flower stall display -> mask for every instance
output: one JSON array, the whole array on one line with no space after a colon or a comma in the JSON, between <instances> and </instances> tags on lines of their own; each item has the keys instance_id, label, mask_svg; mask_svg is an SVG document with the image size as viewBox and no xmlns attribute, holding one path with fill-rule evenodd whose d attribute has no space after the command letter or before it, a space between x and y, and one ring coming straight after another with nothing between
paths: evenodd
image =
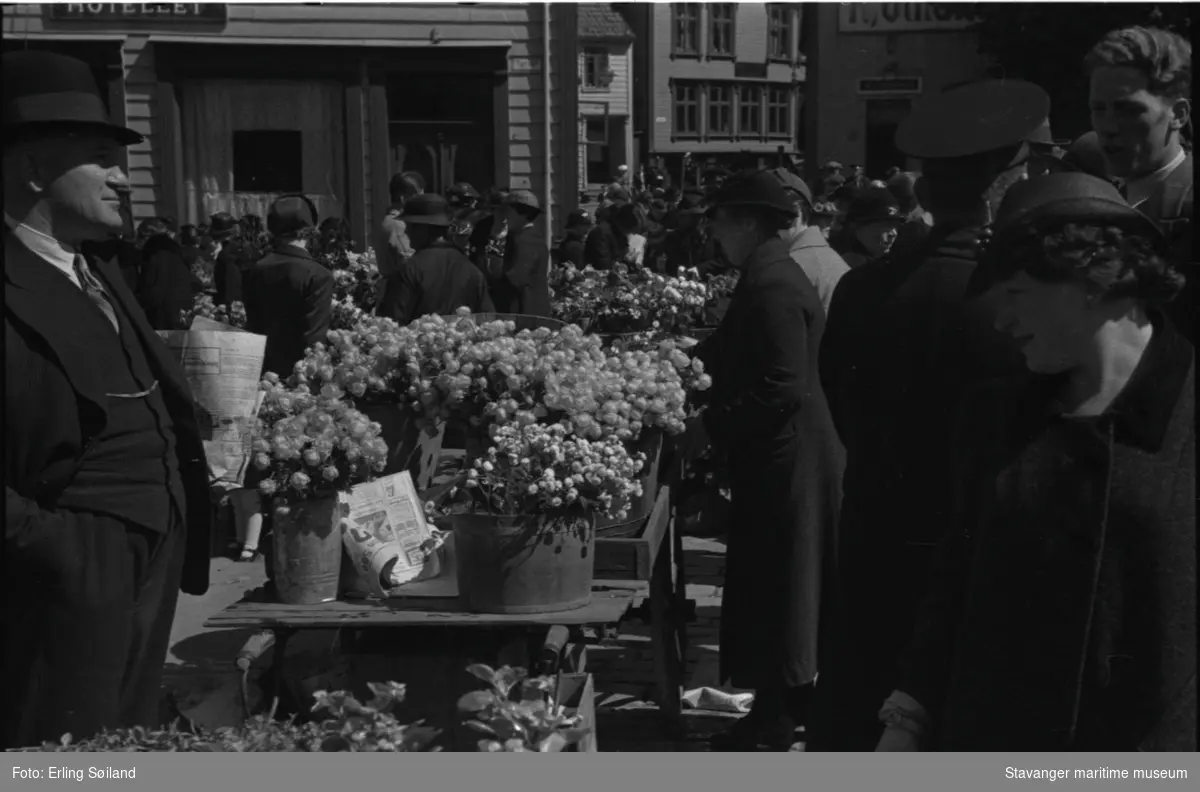
<instances>
[{"instance_id":1,"label":"flower stall display","mask_svg":"<svg viewBox=\"0 0 1200 792\"><path fill-rule=\"evenodd\" d=\"M587 267L580 271L568 262L556 272L552 286L554 290L554 310L556 317L605 333L616 334L640 331L655 326L668 330L682 330L700 322L702 309L708 300L707 288L695 270L687 270L674 277L665 276L641 267L628 267L620 263L608 272L599 272Z\"/></svg>"},{"instance_id":2,"label":"flower stall display","mask_svg":"<svg viewBox=\"0 0 1200 792\"><path fill-rule=\"evenodd\" d=\"M351 251L341 251L340 256L326 262L334 276L334 292L335 300L347 299L362 310L369 311L376 305L380 278L375 253L370 248L362 254Z\"/></svg>"},{"instance_id":3,"label":"flower stall display","mask_svg":"<svg viewBox=\"0 0 1200 792\"><path fill-rule=\"evenodd\" d=\"M182 320L185 327L191 327L195 318L202 317L209 320L240 329L244 329L246 325L246 314L244 304L239 301L235 301L230 305L217 305L209 294L195 295L192 308L181 312Z\"/></svg>"},{"instance_id":4,"label":"flower stall display","mask_svg":"<svg viewBox=\"0 0 1200 792\"><path fill-rule=\"evenodd\" d=\"M337 494L384 471L389 451L380 434L380 427L350 405L340 387L328 383L315 393L303 386L287 389L273 373L263 380L264 397L253 447L255 467L259 473L258 491L274 508L275 586L281 601L288 604L312 604L334 600L338 596L343 544L341 532L342 507Z\"/></svg>"},{"instance_id":5,"label":"flower stall display","mask_svg":"<svg viewBox=\"0 0 1200 792\"><path fill-rule=\"evenodd\" d=\"M598 514L623 516L625 505L642 492L637 475L646 461L641 455L631 455L623 443L612 437L592 441L572 434L567 423L553 424L514 424L495 428L487 455L474 460L465 473L458 509L452 508L446 518L454 530L459 591L472 611L487 613L527 613L564 611L586 606L590 602L595 558L595 519Z\"/></svg>"}]
</instances>

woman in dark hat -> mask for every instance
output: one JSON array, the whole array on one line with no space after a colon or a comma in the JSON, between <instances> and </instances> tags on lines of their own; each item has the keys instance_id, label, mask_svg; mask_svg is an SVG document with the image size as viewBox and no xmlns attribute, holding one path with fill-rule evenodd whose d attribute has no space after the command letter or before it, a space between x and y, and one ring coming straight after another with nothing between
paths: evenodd
<instances>
[{"instance_id":1,"label":"woman in dark hat","mask_svg":"<svg viewBox=\"0 0 1200 792\"><path fill-rule=\"evenodd\" d=\"M734 686L756 690L752 712L714 744L728 750L753 750L758 744L785 751L792 743L796 727L806 722L815 677L819 597L825 548L831 547L840 498L842 454L818 379L816 360L825 318L820 298L804 270L795 263L780 232L791 227L797 213L793 198L769 170L732 178L717 196L711 232L742 277L719 327L696 350L714 381L702 417L693 421L679 446L686 458L711 441L716 452L727 455L732 476L732 504L739 521L729 529L720 643L721 678Z\"/></svg>"},{"instance_id":2,"label":"woman in dark hat","mask_svg":"<svg viewBox=\"0 0 1200 792\"><path fill-rule=\"evenodd\" d=\"M511 192L506 199L505 223L506 233L502 269L489 280L491 298L498 312L548 317L551 311L549 283L549 257L545 238L542 231L534 224L543 213L538 200L531 190L519 189Z\"/></svg>"},{"instance_id":3,"label":"woman in dark hat","mask_svg":"<svg viewBox=\"0 0 1200 792\"><path fill-rule=\"evenodd\" d=\"M496 277L503 267L504 249L507 231L506 222L506 202L509 193L507 189L493 187L484 198L481 205L467 217L471 227L468 239L469 257L486 277Z\"/></svg>"},{"instance_id":4,"label":"woman in dark hat","mask_svg":"<svg viewBox=\"0 0 1200 792\"><path fill-rule=\"evenodd\" d=\"M842 225L838 232L833 245L852 269L885 256L896 240L899 229L906 220L894 195L885 187L868 187L859 191L849 203Z\"/></svg>"},{"instance_id":5,"label":"woman in dark hat","mask_svg":"<svg viewBox=\"0 0 1200 792\"><path fill-rule=\"evenodd\" d=\"M172 237L169 225L161 218L152 218L142 222L138 229L138 244L141 250L142 264L136 291L136 297L152 327L157 330L187 329L183 315L192 308L194 295L203 288L198 279L184 261L182 248Z\"/></svg>"},{"instance_id":6,"label":"woman in dark hat","mask_svg":"<svg viewBox=\"0 0 1200 792\"><path fill-rule=\"evenodd\" d=\"M997 300L997 326L1021 350L1030 377L978 386L968 393L959 413L948 502L943 540L915 635L904 659L898 688L880 714L887 728L879 750L1010 751L1193 751L1196 747L1196 539L1194 350L1162 310L1182 289L1182 277L1168 262L1163 239L1152 221L1127 205L1115 187L1085 174L1051 174L1012 186L1000 207L990 248L972 280L971 290Z\"/></svg>"},{"instance_id":7,"label":"woman in dark hat","mask_svg":"<svg viewBox=\"0 0 1200 792\"><path fill-rule=\"evenodd\" d=\"M579 209L572 212L567 219L564 236L556 247L556 264L560 266L568 261L581 269L584 265L584 247L587 236L593 227L591 217L586 210Z\"/></svg>"},{"instance_id":8,"label":"woman in dark hat","mask_svg":"<svg viewBox=\"0 0 1200 792\"><path fill-rule=\"evenodd\" d=\"M208 254L214 263L214 282L215 292L214 301L219 305L230 305L236 301L243 301L243 277L258 259L256 247L244 238L243 231L250 231L245 218L240 222L227 212L219 212L211 216L208 236L211 241Z\"/></svg>"},{"instance_id":9,"label":"woman in dark hat","mask_svg":"<svg viewBox=\"0 0 1200 792\"><path fill-rule=\"evenodd\" d=\"M586 265L598 270L610 270L615 264L628 261L631 237L639 233L642 223L638 207L632 203L613 204L605 218L599 222L586 238L584 256Z\"/></svg>"}]
</instances>

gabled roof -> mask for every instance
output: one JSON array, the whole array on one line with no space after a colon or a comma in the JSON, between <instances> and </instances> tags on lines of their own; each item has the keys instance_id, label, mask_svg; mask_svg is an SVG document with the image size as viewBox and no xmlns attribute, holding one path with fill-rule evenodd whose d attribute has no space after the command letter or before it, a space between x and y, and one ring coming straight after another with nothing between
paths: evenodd
<instances>
[{"instance_id":1,"label":"gabled roof","mask_svg":"<svg viewBox=\"0 0 1200 792\"><path fill-rule=\"evenodd\" d=\"M616 11L611 4L597 3L582 3L577 6L578 10L578 18L577 33L581 39L633 39L634 35L631 28L621 14Z\"/></svg>"}]
</instances>

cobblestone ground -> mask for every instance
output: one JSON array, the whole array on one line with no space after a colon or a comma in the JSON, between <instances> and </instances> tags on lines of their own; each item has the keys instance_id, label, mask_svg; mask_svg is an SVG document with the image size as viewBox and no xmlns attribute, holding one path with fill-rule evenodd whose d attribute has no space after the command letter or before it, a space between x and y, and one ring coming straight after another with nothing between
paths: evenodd
<instances>
[{"instance_id":1,"label":"cobblestone ground","mask_svg":"<svg viewBox=\"0 0 1200 792\"><path fill-rule=\"evenodd\" d=\"M182 597L163 683L184 713L202 725L213 727L238 723L241 712L239 678L233 662L252 630L205 630L202 621L240 598L244 592L264 582L263 565L215 561L212 590L204 598ZM673 735L668 733L654 703L654 672L649 626L633 619L622 624L619 635L602 645L588 646L587 670L595 675L598 741L601 751L707 751L707 737L729 726L736 716L685 711L685 732ZM719 542L684 538L689 597L696 601L696 620L690 624L685 688L718 687L717 654L724 548ZM333 631L307 631L296 638L290 651L330 661L333 646Z\"/></svg>"}]
</instances>

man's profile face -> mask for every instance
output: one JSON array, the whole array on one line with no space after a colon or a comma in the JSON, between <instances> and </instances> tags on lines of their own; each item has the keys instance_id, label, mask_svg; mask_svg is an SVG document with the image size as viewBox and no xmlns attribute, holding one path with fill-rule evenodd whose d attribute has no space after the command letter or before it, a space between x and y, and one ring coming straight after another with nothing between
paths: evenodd
<instances>
[{"instance_id":1,"label":"man's profile face","mask_svg":"<svg viewBox=\"0 0 1200 792\"><path fill-rule=\"evenodd\" d=\"M49 207L56 235L70 243L101 239L121 233L126 223L122 215L122 196L129 188L128 180L118 163L120 147L112 138L88 132L73 132L69 134L56 135L30 143L23 153L21 165L25 168L22 177Z\"/></svg>"},{"instance_id":2,"label":"man's profile face","mask_svg":"<svg viewBox=\"0 0 1200 792\"><path fill-rule=\"evenodd\" d=\"M1138 69L1121 66L1100 66L1093 71L1090 82L1089 99L1092 125L1098 136L1107 171L1112 176L1127 179L1145 176L1166 165L1178 130L1187 119L1190 109L1187 99L1173 100L1150 92L1148 77Z\"/></svg>"}]
</instances>

